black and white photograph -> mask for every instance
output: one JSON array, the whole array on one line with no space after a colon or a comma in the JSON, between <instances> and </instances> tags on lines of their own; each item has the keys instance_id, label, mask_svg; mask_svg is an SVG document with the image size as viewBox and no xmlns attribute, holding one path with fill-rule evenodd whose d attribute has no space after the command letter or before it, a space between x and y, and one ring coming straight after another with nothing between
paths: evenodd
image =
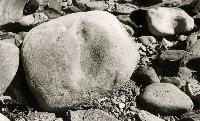
<instances>
[{"instance_id":1,"label":"black and white photograph","mask_svg":"<svg viewBox=\"0 0 200 121\"><path fill-rule=\"evenodd\" d=\"M200 121L200 0L0 0L0 121Z\"/></svg>"}]
</instances>

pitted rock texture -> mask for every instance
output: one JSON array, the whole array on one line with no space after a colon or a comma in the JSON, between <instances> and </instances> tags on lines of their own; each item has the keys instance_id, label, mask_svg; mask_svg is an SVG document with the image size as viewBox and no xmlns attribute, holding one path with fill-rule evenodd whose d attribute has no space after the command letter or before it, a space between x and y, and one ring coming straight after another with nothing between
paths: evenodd
<instances>
[{"instance_id":1,"label":"pitted rock texture","mask_svg":"<svg viewBox=\"0 0 200 121\"><path fill-rule=\"evenodd\" d=\"M40 25L30 31L27 35L23 44L22 51L22 57L28 83L33 93L43 109L55 111L60 109L76 107L82 104L87 104L94 100L111 93L120 87L129 80L137 64L139 55L128 34L119 21L111 13L100 11L94 11L90 12L84 12L67 15Z\"/></svg>"},{"instance_id":2,"label":"pitted rock texture","mask_svg":"<svg viewBox=\"0 0 200 121\"><path fill-rule=\"evenodd\" d=\"M170 35L186 32L192 30L194 27L194 22L193 18L189 16L186 12L180 9L176 8L175 8L157 7L156 8L152 8L148 9L146 17L148 24L149 29L152 34L155 35L159 36Z\"/></svg>"},{"instance_id":3,"label":"pitted rock texture","mask_svg":"<svg viewBox=\"0 0 200 121\"><path fill-rule=\"evenodd\" d=\"M10 84L14 77L18 69L19 63L19 51L18 47L11 43L3 42L5 41L0 41L0 54L1 52L0 57L0 95L1 95L5 92L7 88Z\"/></svg>"},{"instance_id":4,"label":"pitted rock texture","mask_svg":"<svg viewBox=\"0 0 200 121\"><path fill-rule=\"evenodd\" d=\"M188 96L174 85L169 83L153 83L155 84L148 85L141 94L139 98L140 102L139 100L140 105L148 110L162 114L179 114L184 113L192 109L193 107L193 103L189 96Z\"/></svg>"}]
</instances>

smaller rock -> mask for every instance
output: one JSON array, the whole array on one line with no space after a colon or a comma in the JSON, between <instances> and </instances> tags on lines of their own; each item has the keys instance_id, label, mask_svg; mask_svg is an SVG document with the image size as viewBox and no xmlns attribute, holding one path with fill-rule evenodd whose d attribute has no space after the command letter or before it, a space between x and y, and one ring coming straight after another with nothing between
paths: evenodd
<instances>
[{"instance_id":1,"label":"smaller rock","mask_svg":"<svg viewBox=\"0 0 200 121\"><path fill-rule=\"evenodd\" d=\"M185 87L185 93L189 95L187 96L190 96L192 100L198 104L199 106L200 102L200 83L196 82L189 82L191 83L187 83L187 85Z\"/></svg>"},{"instance_id":2,"label":"smaller rock","mask_svg":"<svg viewBox=\"0 0 200 121\"><path fill-rule=\"evenodd\" d=\"M177 61L182 59L187 53L186 51L182 50L166 50L162 52L161 53L159 59L161 61Z\"/></svg>"},{"instance_id":3,"label":"smaller rock","mask_svg":"<svg viewBox=\"0 0 200 121\"><path fill-rule=\"evenodd\" d=\"M139 119L142 121L166 121L162 119L146 111L142 110L140 110L138 114Z\"/></svg>"},{"instance_id":4,"label":"smaller rock","mask_svg":"<svg viewBox=\"0 0 200 121\"><path fill-rule=\"evenodd\" d=\"M160 81L155 71L152 67L142 66L140 66L136 71L136 73L138 80L142 81L143 84L146 85L154 83L159 83Z\"/></svg>"},{"instance_id":5,"label":"smaller rock","mask_svg":"<svg viewBox=\"0 0 200 121\"><path fill-rule=\"evenodd\" d=\"M129 34L131 36L133 36L134 32L134 31L129 25L123 24L123 26Z\"/></svg>"},{"instance_id":6,"label":"smaller rock","mask_svg":"<svg viewBox=\"0 0 200 121\"><path fill-rule=\"evenodd\" d=\"M84 121L82 120L87 121L119 121L119 120L111 116L105 112L97 109L96 110L94 109L90 109L88 110L84 110L70 111L71 119L71 121Z\"/></svg>"},{"instance_id":7,"label":"smaller rock","mask_svg":"<svg viewBox=\"0 0 200 121\"><path fill-rule=\"evenodd\" d=\"M181 88L184 84L184 82L178 77L162 77L162 79L160 81L164 83L170 83L175 85L176 87Z\"/></svg>"},{"instance_id":8,"label":"smaller rock","mask_svg":"<svg viewBox=\"0 0 200 121\"><path fill-rule=\"evenodd\" d=\"M119 97L119 98L121 101L121 102L125 103L126 101L126 94L125 96L124 94Z\"/></svg>"},{"instance_id":9,"label":"smaller rock","mask_svg":"<svg viewBox=\"0 0 200 121\"><path fill-rule=\"evenodd\" d=\"M200 119L200 110L194 110L196 111L193 110L191 111L186 113L182 115L180 121L199 121Z\"/></svg>"},{"instance_id":10,"label":"smaller rock","mask_svg":"<svg viewBox=\"0 0 200 121\"><path fill-rule=\"evenodd\" d=\"M117 18L119 21L123 23L132 27L133 28L137 28L138 27L131 19L129 15L118 15Z\"/></svg>"},{"instance_id":11,"label":"smaller rock","mask_svg":"<svg viewBox=\"0 0 200 121\"><path fill-rule=\"evenodd\" d=\"M142 36L138 38L138 42L140 42L146 46L150 46L148 45L152 44L156 43L156 39L152 36Z\"/></svg>"},{"instance_id":12,"label":"smaller rock","mask_svg":"<svg viewBox=\"0 0 200 121\"><path fill-rule=\"evenodd\" d=\"M27 9L29 9L29 13L34 13L39 7L39 6L43 4L43 0L29 0L26 6Z\"/></svg>"},{"instance_id":13,"label":"smaller rock","mask_svg":"<svg viewBox=\"0 0 200 121\"><path fill-rule=\"evenodd\" d=\"M178 39L178 40L182 42L187 40L187 36L183 35L180 35Z\"/></svg>"},{"instance_id":14,"label":"smaller rock","mask_svg":"<svg viewBox=\"0 0 200 121\"><path fill-rule=\"evenodd\" d=\"M31 15L24 16L20 19L17 21L20 25L25 26L33 26L44 22L48 21L49 17L48 19L48 16L43 13L35 13L33 14L29 14Z\"/></svg>"},{"instance_id":15,"label":"smaller rock","mask_svg":"<svg viewBox=\"0 0 200 121\"><path fill-rule=\"evenodd\" d=\"M26 121L61 121L63 121L59 119L57 120L56 115L54 113L40 112L31 112L25 117L23 117L23 119L22 119L20 120L18 121L22 121L21 120L23 121L23 120L24 119Z\"/></svg>"},{"instance_id":16,"label":"smaller rock","mask_svg":"<svg viewBox=\"0 0 200 121\"><path fill-rule=\"evenodd\" d=\"M68 6L72 6L73 3L72 0L67 0L67 4Z\"/></svg>"},{"instance_id":17,"label":"smaller rock","mask_svg":"<svg viewBox=\"0 0 200 121\"><path fill-rule=\"evenodd\" d=\"M18 70L19 62L19 49L15 44L6 42L4 41L0 41L0 71L0 96L2 95L10 84L16 74L17 70Z\"/></svg>"},{"instance_id":18,"label":"smaller rock","mask_svg":"<svg viewBox=\"0 0 200 121\"><path fill-rule=\"evenodd\" d=\"M120 109L124 109L125 108L125 104L123 103L119 103L119 107Z\"/></svg>"},{"instance_id":19,"label":"smaller rock","mask_svg":"<svg viewBox=\"0 0 200 121\"><path fill-rule=\"evenodd\" d=\"M194 106L192 101L189 96L188 96L174 85L169 83L153 83L155 84L148 85L140 95L139 98L138 102L140 106L150 111L162 114L182 114L187 112L191 110L193 107Z\"/></svg>"},{"instance_id":20,"label":"smaller rock","mask_svg":"<svg viewBox=\"0 0 200 121\"><path fill-rule=\"evenodd\" d=\"M180 79L186 82L187 82L187 80L191 79L193 75L191 70L186 67L180 67L178 72L177 75L179 78L180 76Z\"/></svg>"},{"instance_id":21,"label":"smaller rock","mask_svg":"<svg viewBox=\"0 0 200 121\"><path fill-rule=\"evenodd\" d=\"M43 5L48 5L49 8L52 8L60 12L61 12L62 8L62 0L41 0L43 1Z\"/></svg>"},{"instance_id":22,"label":"smaller rock","mask_svg":"<svg viewBox=\"0 0 200 121\"><path fill-rule=\"evenodd\" d=\"M186 42L187 44L186 50L189 51L193 45L197 42L198 38L196 33L193 33L189 35Z\"/></svg>"},{"instance_id":23,"label":"smaller rock","mask_svg":"<svg viewBox=\"0 0 200 121\"><path fill-rule=\"evenodd\" d=\"M152 8L148 9L146 18L148 23L148 25L150 32L154 35L160 36L169 35L173 35L179 33L186 32L192 30L194 27L194 22L193 18L189 16L186 12L180 9L175 8L159 7L155 7L157 8Z\"/></svg>"},{"instance_id":24,"label":"smaller rock","mask_svg":"<svg viewBox=\"0 0 200 121\"><path fill-rule=\"evenodd\" d=\"M7 117L0 113L0 121L9 121L11 120L7 118Z\"/></svg>"}]
</instances>

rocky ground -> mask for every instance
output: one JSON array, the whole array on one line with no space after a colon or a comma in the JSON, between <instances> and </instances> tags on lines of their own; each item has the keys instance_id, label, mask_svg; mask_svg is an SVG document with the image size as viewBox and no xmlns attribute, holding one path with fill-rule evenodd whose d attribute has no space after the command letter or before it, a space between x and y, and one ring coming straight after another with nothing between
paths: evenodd
<instances>
[{"instance_id":1,"label":"rocky ground","mask_svg":"<svg viewBox=\"0 0 200 121\"><path fill-rule=\"evenodd\" d=\"M5 0L0 2L0 86L0 121L200 121L200 116L200 20L200 1L196 0Z\"/></svg>"}]
</instances>

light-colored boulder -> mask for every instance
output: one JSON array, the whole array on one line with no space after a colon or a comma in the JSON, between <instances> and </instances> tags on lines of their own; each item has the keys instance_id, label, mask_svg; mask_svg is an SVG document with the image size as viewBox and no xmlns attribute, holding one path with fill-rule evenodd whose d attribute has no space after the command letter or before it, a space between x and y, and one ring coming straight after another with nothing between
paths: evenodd
<instances>
[{"instance_id":1,"label":"light-colored boulder","mask_svg":"<svg viewBox=\"0 0 200 121\"><path fill-rule=\"evenodd\" d=\"M19 63L19 51L18 47L11 43L3 42L5 41L0 41L0 54L1 52L0 57L0 95L2 95L5 91L13 79L18 69Z\"/></svg>"},{"instance_id":2,"label":"light-colored boulder","mask_svg":"<svg viewBox=\"0 0 200 121\"><path fill-rule=\"evenodd\" d=\"M140 102L139 100L140 105L148 110L158 113L163 114L181 114L186 112L192 109L193 107L193 103L189 96L188 96L178 88L172 84L168 83L154 83L152 84L147 86L141 94L139 98Z\"/></svg>"},{"instance_id":3,"label":"light-colored boulder","mask_svg":"<svg viewBox=\"0 0 200 121\"><path fill-rule=\"evenodd\" d=\"M22 47L22 58L27 78L28 83L33 93L41 106L45 109L54 111L61 108L72 107L76 107L83 104L89 104L90 102L114 91L120 87L127 81L128 81L137 64L139 55L130 37L119 21L110 13L102 11L93 11L89 12L83 12L67 15L42 24L31 30L26 37Z\"/></svg>"},{"instance_id":4,"label":"light-colored boulder","mask_svg":"<svg viewBox=\"0 0 200 121\"><path fill-rule=\"evenodd\" d=\"M9 121L11 120L7 118L7 117L0 113L0 121Z\"/></svg>"},{"instance_id":5,"label":"light-colored boulder","mask_svg":"<svg viewBox=\"0 0 200 121\"><path fill-rule=\"evenodd\" d=\"M23 10L25 5L27 1L28 0L0 0L0 26L11 22L15 22L17 19L21 18L23 14Z\"/></svg>"},{"instance_id":6,"label":"light-colored boulder","mask_svg":"<svg viewBox=\"0 0 200 121\"><path fill-rule=\"evenodd\" d=\"M175 34L189 31L193 29L194 27L194 22L193 18L189 16L186 12L180 9L176 8L175 8L158 7L154 8L150 8L147 12L147 13L146 17L149 29L151 33L158 36L171 35Z\"/></svg>"}]
</instances>

